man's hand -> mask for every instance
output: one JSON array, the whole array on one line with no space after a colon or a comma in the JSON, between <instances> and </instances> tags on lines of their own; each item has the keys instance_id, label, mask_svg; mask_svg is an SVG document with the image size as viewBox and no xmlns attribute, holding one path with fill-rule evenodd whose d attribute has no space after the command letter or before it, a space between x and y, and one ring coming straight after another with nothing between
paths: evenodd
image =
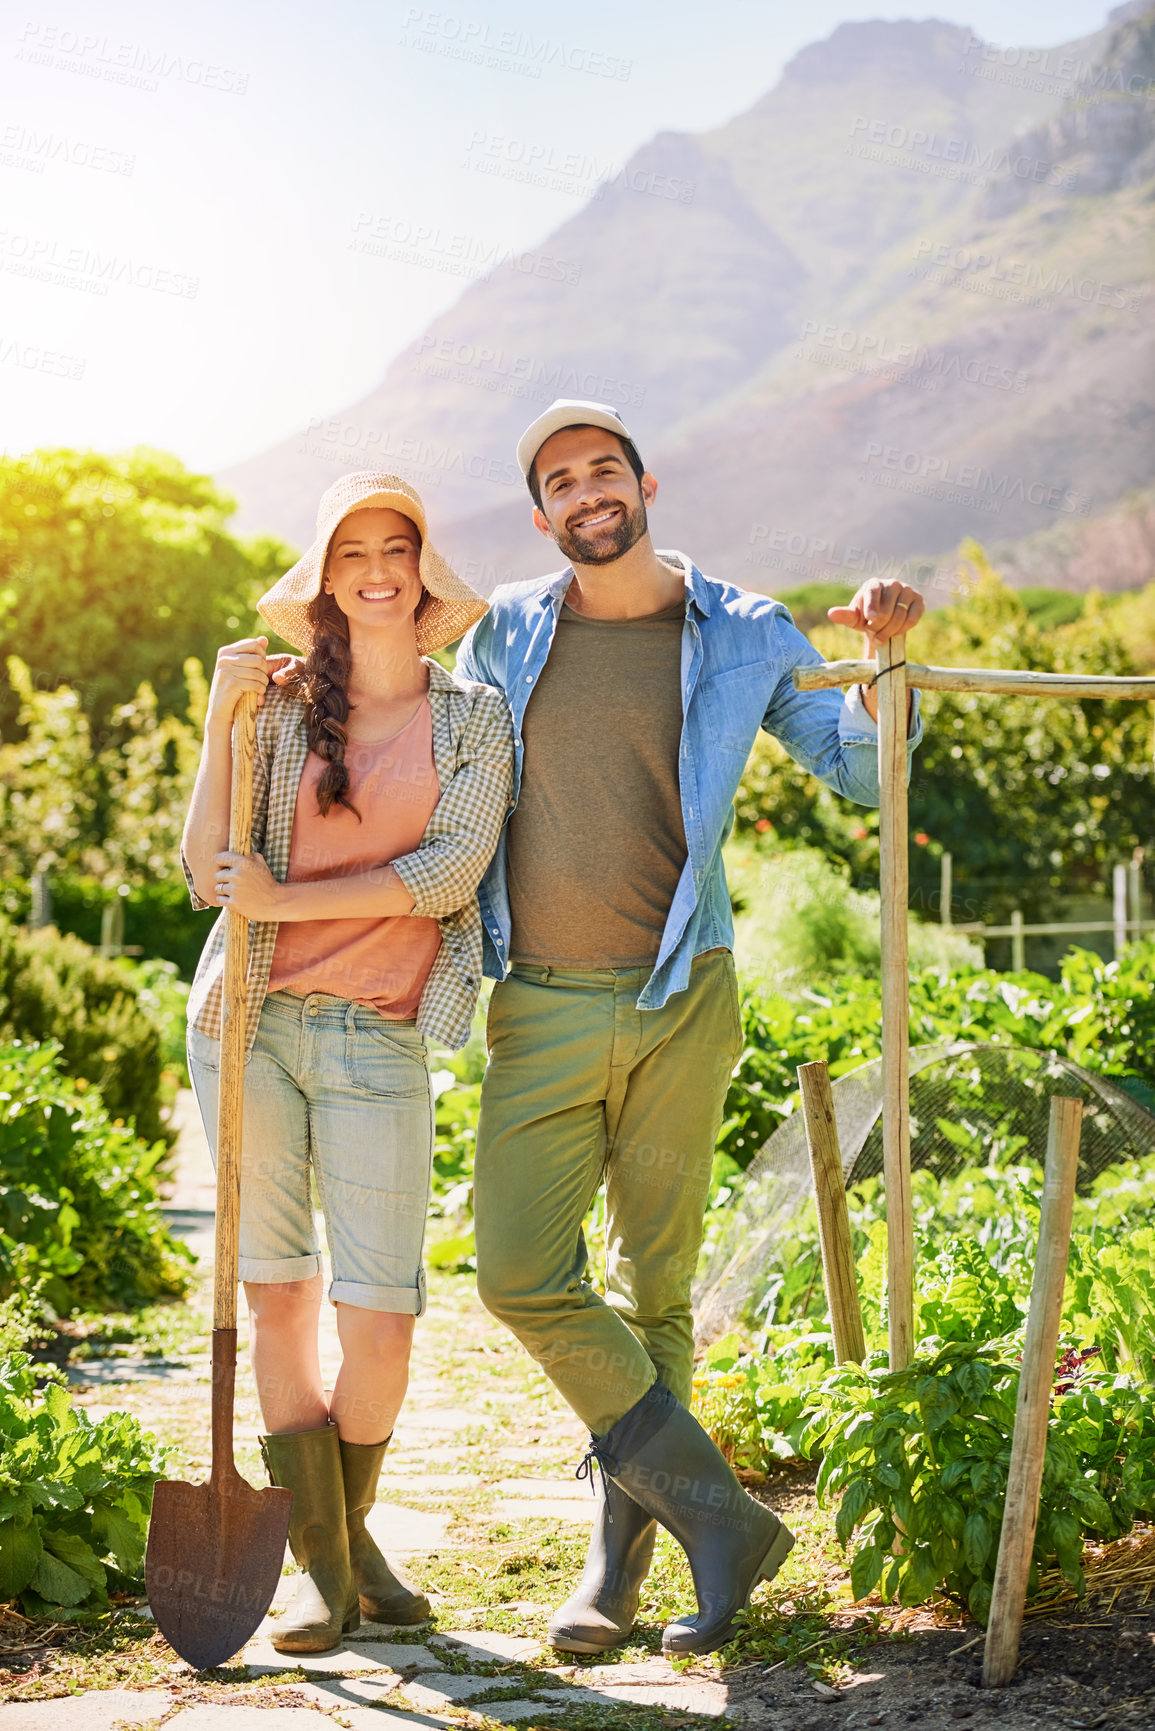
<instances>
[{"instance_id":1,"label":"man's hand","mask_svg":"<svg viewBox=\"0 0 1155 1731\"><path fill-rule=\"evenodd\" d=\"M288 684L301 673L305 665L305 659L299 656L282 654L278 657L269 657L270 665L275 658L280 663L275 669L271 669L271 677L274 684L281 686Z\"/></svg>"},{"instance_id":2,"label":"man's hand","mask_svg":"<svg viewBox=\"0 0 1155 1731\"><path fill-rule=\"evenodd\" d=\"M225 850L215 855L212 905L231 907L250 920L262 921L279 920L279 900L284 887L274 879L262 855L256 854L242 854Z\"/></svg>"},{"instance_id":3,"label":"man's hand","mask_svg":"<svg viewBox=\"0 0 1155 1731\"><path fill-rule=\"evenodd\" d=\"M847 606L828 609L828 616L831 622L862 631L864 635L863 653L864 659L873 659L880 645L909 631L925 613L925 603L921 595L910 586L898 580L888 581L875 578L863 584Z\"/></svg>"},{"instance_id":4,"label":"man's hand","mask_svg":"<svg viewBox=\"0 0 1155 1731\"><path fill-rule=\"evenodd\" d=\"M881 644L906 634L925 613L925 603L921 595L904 582L873 579L861 586L848 606L828 609L830 621L863 631L863 659L873 660ZM862 698L868 714L877 722L878 716L878 697L876 688L861 686Z\"/></svg>"}]
</instances>

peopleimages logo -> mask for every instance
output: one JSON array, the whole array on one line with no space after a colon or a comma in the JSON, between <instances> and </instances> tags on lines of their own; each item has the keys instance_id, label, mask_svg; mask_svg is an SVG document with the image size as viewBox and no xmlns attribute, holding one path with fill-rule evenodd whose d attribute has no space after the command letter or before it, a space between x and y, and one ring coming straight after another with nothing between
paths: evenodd
<instances>
[{"instance_id":1,"label":"peopleimages logo","mask_svg":"<svg viewBox=\"0 0 1155 1731\"><path fill-rule=\"evenodd\" d=\"M360 212L353 226L353 238L347 243L350 250L394 262L412 264L447 274L481 279L504 265L524 275L573 287L580 281L580 263L533 250L514 251L500 244L461 232L446 232L437 227L389 215Z\"/></svg>"},{"instance_id":2,"label":"peopleimages logo","mask_svg":"<svg viewBox=\"0 0 1155 1731\"><path fill-rule=\"evenodd\" d=\"M32 126L10 124L0 129L0 165L24 169L31 172L42 173L49 162L131 177L135 167L135 157L124 152L73 137L39 130Z\"/></svg>"},{"instance_id":3,"label":"peopleimages logo","mask_svg":"<svg viewBox=\"0 0 1155 1731\"><path fill-rule=\"evenodd\" d=\"M956 273L959 279L980 276L1009 291L1000 298L1015 298L1013 291L1021 290L1034 297L1034 304L1047 304L1056 297L1133 312L1138 307L1138 295L1115 283L1089 277L1080 277L1059 266L1012 258L1005 254L924 238L916 242L911 256L926 267L918 273L925 280L933 270ZM951 282L944 274L932 280Z\"/></svg>"},{"instance_id":4,"label":"peopleimages logo","mask_svg":"<svg viewBox=\"0 0 1155 1731\"><path fill-rule=\"evenodd\" d=\"M523 482L515 461L473 452L414 435L396 436L391 430L323 417L312 417L297 452L337 463L391 462L397 472L412 471L406 478L419 479L428 485L437 485L446 473L513 487Z\"/></svg>"},{"instance_id":5,"label":"peopleimages logo","mask_svg":"<svg viewBox=\"0 0 1155 1731\"><path fill-rule=\"evenodd\" d=\"M1071 488L1036 479L999 475L979 464L959 463L950 458L867 441L862 461L879 466L862 471L860 479L942 499L969 500L985 511L998 512L1006 501L1024 502L1064 513L1089 515L1091 498Z\"/></svg>"},{"instance_id":6,"label":"peopleimages logo","mask_svg":"<svg viewBox=\"0 0 1155 1731\"><path fill-rule=\"evenodd\" d=\"M418 341L411 370L501 394L549 402L564 394L637 408L645 402L645 385L555 362L547 363L529 355L506 351L502 348L427 334Z\"/></svg>"},{"instance_id":7,"label":"peopleimages logo","mask_svg":"<svg viewBox=\"0 0 1155 1731\"><path fill-rule=\"evenodd\" d=\"M110 285L122 285L187 299L195 299L199 289L199 278L172 271L143 260L101 253L91 248L66 245L49 236L28 235L17 231L0 230L0 269L8 274L18 275L102 296L107 295Z\"/></svg>"},{"instance_id":8,"label":"peopleimages logo","mask_svg":"<svg viewBox=\"0 0 1155 1731\"><path fill-rule=\"evenodd\" d=\"M988 357L970 356L907 341L895 342L882 333L837 326L807 319L800 330L803 344L811 338L819 346L796 351L796 357L867 373L892 376L897 382L918 382L923 388L935 390L939 380L953 380L1015 393L1023 393L1029 378L1024 371L1000 364Z\"/></svg>"},{"instance_id":9,"label":"peopleimages logo","mask_svg":"<svg viewBox=\"0 0 1155 1731\"><path fill-rule=\"evenodd\" d=\"M567 151L552 143L524 140L501 133L475 129L470 139L463 165L475 172L603 202L607 191L615 188L683 204L692 204L696 193L696 182L678 176L577 151Z\"/></svg>"},{"instance_id":10,"label":"peopleimages logo","mask_svg":"<svg viewBox=\"0 0 1155 1731\"><path fill-rule=\"evenodd\" d=\"M982 149L974 140L958 134L940 133L932 129L857 116L851 128L851 141L845 153L882 161L897 161L924 171L985 186L992 175L1008 174L1016 178L1069 190L1075 186L1075 177L1051 161L1012 148L997 147Z\"/></svg>"},{"instance_id":11,"label":"peopleimages logo","mask_svg":"<svg viewBox=\"0 0 1155 1731\"><path fill-rule=\"evenodd\" d=\"M245 94L249 75L194 57L186 57L169 50L39 21L25 21L16 52L19 60L156 93L163 78L227 94Z\"/></svg>"},{"instance_id":12,"label":"peopleimages logo","mask_svg":"<svg viewBox=\"0 0 1155 1731\"><path fill-rule=\"evenodd\" d=\"M83 378L87 361L83 358L37 345L24 343L0 334L0 364L78 382ZM54 490L45 488L41 490L45 496L56 497ZM25 483L20 486L21 494L30 491Z\"/></svg>"},{"instance_id":13,"label":"peopleimages logo","mask_svg":"<svg viewBox=\"0 0 1155 1731\"><path fill-rule=\"evenodd\" d=\"M437 10L413 6L406 11L400 45L462 60L492 70L505 70L538 80L547 66L618 81L629 80L633 62L614 55L510 28L495 28L491 23Z\"/></svg>"}]
</instances>

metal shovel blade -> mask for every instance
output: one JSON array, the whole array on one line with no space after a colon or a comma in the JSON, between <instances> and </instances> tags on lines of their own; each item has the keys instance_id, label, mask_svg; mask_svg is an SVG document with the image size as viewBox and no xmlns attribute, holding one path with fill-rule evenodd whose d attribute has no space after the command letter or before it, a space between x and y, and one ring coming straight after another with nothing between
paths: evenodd
<instances>
[{"instance_id":1,"label":"metal shovel blade","mask_svg":"<svg viewBox=\"0 0 1155 1731\"><path fill-rule=\"evenodd\" d=\"M157 1626L178 1654L198 1670L220 1665L243 1648L266 1616L282 1571L293 1493L273 1486L255 1489L234 1471L200 1484L162 1480L155 1487L145 1565L147 1593Z\"/></svg>"}]
</instances>

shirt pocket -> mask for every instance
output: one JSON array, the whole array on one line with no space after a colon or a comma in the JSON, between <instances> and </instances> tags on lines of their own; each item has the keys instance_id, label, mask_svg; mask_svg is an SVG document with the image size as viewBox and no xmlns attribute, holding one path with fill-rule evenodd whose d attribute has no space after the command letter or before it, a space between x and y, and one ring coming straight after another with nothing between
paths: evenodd
<instances>
[{"instance_id":1,"label":"shirt pocket","mask_svg":"<svg viewBox=\"0 0 1155 1731\"><path fill-rule=\"evenodd\" d=\"M764 660L710 676L699 682L695 695L703 710L708 741L719 752L739 757L744 764L753 744L773 691L773 672Z\"/></svg>"}]
</instances>

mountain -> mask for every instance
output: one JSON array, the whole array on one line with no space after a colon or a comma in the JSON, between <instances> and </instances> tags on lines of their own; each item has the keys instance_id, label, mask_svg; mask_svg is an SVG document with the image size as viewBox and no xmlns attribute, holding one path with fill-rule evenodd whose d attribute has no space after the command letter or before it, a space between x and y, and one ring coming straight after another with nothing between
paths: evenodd
<instances>
[{"instance_id":1,"label":"mountain","mask_svg":"<svg viewBox=\"0 0 1155 1731\"><path fill-rule=\"evenodd\" d=\"M1155 4L1120 6L1100 33L1049 51L994 50L961 28L937 21L846 23L793 58L775 88L730 124L701 135L661 132L544 243L472 284L358 403L220 477L242 502L242 526L309 540L317 495L344 467L391 467L423 488L440 543L480 587L557 567L557 553L531 528L528 496L511 457L518 432L556 395L592 396L620 407L661 487L652 520L658 544L685 547L707 571L764 590L924 558L933 566L966 535L1007 548L1045 542L1050 581L1078 588L1089 559L1061 562L1127 495L1152 483L1153 329L1142 313L1151 277L1150 224L1155 168ZM1128 540L1127 571L1155 575L1149 534Z\"/></svg>"}]
</instances>

